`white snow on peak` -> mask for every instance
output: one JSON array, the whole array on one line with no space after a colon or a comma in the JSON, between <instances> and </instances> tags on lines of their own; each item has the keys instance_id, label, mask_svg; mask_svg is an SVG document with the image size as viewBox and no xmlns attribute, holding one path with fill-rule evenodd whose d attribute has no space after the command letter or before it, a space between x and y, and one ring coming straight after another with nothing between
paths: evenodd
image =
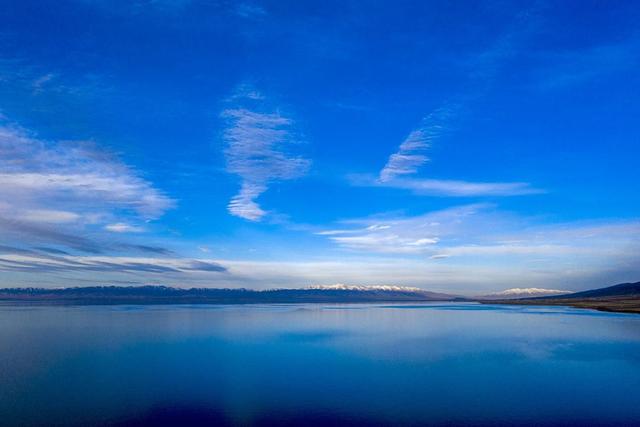
<instances>
[{"instance_id":1,"label":"white snow on peak","mask_svg":"<svg viewBox=\"0 0 640 427\"><path fill-rule=\"evenodd\" d=\"M331 285L313 285L305 288L311 290L339 290L362 291L393 291L416 292L420 292L425 290L415 287L411 287L392 285L356 285L336 284Z\"/></svg>"},{"instance_id":2,"label":"white snow on peak","mask_svg":"<svg viewBox=\"0 0 640 427\"><path fill-rule=\"evenodd\" d=\"M538 288L513 288L501 291L490 294L492 296L516 296L514 295L523 296L528 296L551 295L566 294L571 292L563 290L548 289Z\"/></svg>"}]
</instances>

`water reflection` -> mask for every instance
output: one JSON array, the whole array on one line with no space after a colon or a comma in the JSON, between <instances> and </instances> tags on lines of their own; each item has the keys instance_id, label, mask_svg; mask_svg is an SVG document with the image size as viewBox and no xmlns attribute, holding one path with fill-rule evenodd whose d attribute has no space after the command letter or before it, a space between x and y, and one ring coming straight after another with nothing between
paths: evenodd
<instances>
[{"instance_id":1,"label":"water reflection","mask_svg":"<svg viewBox=\"0 0 640 427\"><path fill-rule=\"evenodd\" d=\"M546 424L569 423L632 423L640 418L640 316L556 307L486 306L477 304L333 305L24 307L0 305L0 415L7 424L99 424L142 425L146 423L219 425L234 424L364 424L531 423Z\"/></svg>"}]
</instances>

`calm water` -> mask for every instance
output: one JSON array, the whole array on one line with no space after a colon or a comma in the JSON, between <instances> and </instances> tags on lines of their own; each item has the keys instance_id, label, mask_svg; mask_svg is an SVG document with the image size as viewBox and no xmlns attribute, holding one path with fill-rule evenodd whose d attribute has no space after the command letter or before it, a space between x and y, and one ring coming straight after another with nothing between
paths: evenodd
<instances>
[{"instance_id":1,"label":"calm water","mask_svg":"<svg viewBox=\"0 0 640 427\"><path fill-rule=\"evenodd\" d=\"M465 304L393 305L313 305L211 306L123 306L33 307L0 306L0 424L116 424L131 425L184 423L257 425L282 424L505 424L640 424L640 315L602 313L565 308L489 306Z\"/></svg>"}]
</instances>

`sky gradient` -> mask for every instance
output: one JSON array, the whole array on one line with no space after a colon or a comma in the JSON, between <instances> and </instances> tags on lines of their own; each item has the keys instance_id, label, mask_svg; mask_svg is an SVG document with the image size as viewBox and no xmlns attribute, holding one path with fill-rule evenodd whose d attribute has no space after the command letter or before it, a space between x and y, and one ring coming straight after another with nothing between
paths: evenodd
<instances>
[{"instance_id":1,"label":"sky gradient","mask_svg":"<svg viewBox=\"0 0 640 427\"><path fill-rule=\"evenodd\" d=\"M436 291L469 294L528 287L576 290L640 280L640 129L640 72L640 6L636 2L564 1L365 2L361 1L245 2L184 0L24 2L0 1L0 287L162 284L174 286L271 288L334 284L415 286Z\"/></svg>"}]
</instances>

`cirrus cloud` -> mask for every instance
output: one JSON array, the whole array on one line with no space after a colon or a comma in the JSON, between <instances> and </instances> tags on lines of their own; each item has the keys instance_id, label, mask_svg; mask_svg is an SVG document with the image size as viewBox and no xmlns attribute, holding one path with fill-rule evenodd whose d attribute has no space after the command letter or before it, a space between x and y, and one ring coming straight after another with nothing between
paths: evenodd
<instances>
[{"instance_id":1,"label":"cirrus cloud","mask_svg":"<svg viewBox=\"0 0 640 427\"><path fill-rule=\"evenodd\" d=\"M96 253L143 245L110 241L101 231L122 232L142 231L142 227L134 224L156 219L175 206L175 201L142 176L137 170L126 164L113 154L100 148L92 141L52 141L40 138L30 131L2 117L0 121L0 237L5 243L14 242L24 247L48 245L54 245L57 250Z\"/></svg>"},{"instance_id":2,"label":"cirrus cloud","mask_svg":"<svg viewBox=\"0 0 640 427\"><path fill-rule=\"evenodd\" d=\"M260 221L266 213L257 202L258 197L266 191L273 182L298 178L306 173L310 165L310 160L290 153L291 147L301 141L294 136L292 120L278 112L268 111L264 106L265 98L255 90L247 90L246 86L242 86L240 91L229 99L235 105L223 111L221 115L226 121L227 125L223 133L223 139L226 144L225 154L228 172L237 175L241 178L241 190L229 201L228 210L232 215L252 221Z\"/></svg>"},{"instance_id":3,"label":"cirrus cloud","mask_svg":"<svg viewBox=\"0 0 640 427\"><path fill-rule=\"evenodd\" d=\"M56 142L39 139L27 130L17 125L5 122L0 125L0 197L11 204L12 211L17 214L25 210L49 209L50 204L60 204L65 210L93 208L97 210L126 210L146 218L156 218L175 205L174 201L143 178L134 170L109 153L99 149L93 142Z\"/></svg>"},{"instance_id":4,"label":"cirrus cloud","mask_svg":"<svg viewBox=\"0 0 640 427\"><path fill-rule=\"evenodd\" d=\"M429 148L434 141L442 136L448 129L448 123L457 108L456 106L445 106L437 109L424 118L420 126L412 131L400 145L397 152L391 155L383 169L381 171L379 177L380 182L388 182L399 176L413 174L417 172L419 167L430 160L424 153Z\"/></svg>"}]
</instances>

